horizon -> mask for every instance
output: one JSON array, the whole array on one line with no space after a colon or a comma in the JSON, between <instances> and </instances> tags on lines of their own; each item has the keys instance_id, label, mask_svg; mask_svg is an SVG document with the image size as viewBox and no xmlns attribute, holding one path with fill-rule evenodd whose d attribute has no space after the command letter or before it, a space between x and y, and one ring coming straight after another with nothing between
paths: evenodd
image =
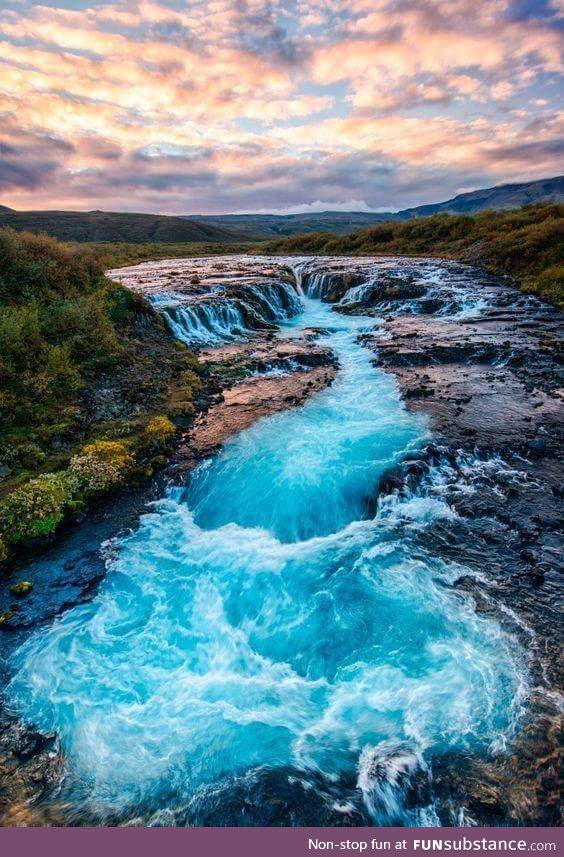
<instances>
[{"instance_id":1,"label":"horizon","mask_svg":"<svg viewBox=\"0 0 564 857\"><path fill-rule=\"evenodd\" d=\"M418 206L407 206L403 209L395 210L376 210L352 208L317 208L312 205L300 207L308 210L296 211L265 210L257 211L233 211L217 212L212 214L190 213L171 215L165 212L129 210L125 209L113 211L109 209L93 209L89 208L63 209L58 208L46 209L14 209L4 206L0 202L0 211L3 207L10 211L25 213L24 211L77 213L79 214L108 213L129 215L164 216L180 217L184 219L192 219L218 217L286 217L308 215L339 214L396 215ZM477 188L466 191L458 196L507 187L517 187L535 182L552 181L562 178L561 174L537 179L506 183L487 188ZM419 205L440 205L451 200L431 200Z\"/></svg>"},{"instance_id":2,"label":"horizon","mask_svg":"<svg viewBox=\"0 0 564 857\"><path fill-rule=\"evenodd\" d=\"M330 0L131 0L119 4L100 0L14 0L0 14L0 60L3 68L0 92L0 193L4 204L17 210L54 210L148 212L186 216L236 213L280 215L323 211L390 212L446 199L473 190L560 174L563 150L562 115L558 110L562 81L562 0L401 0L352 0L345 4Z\"/></svg>"}]
</instances>

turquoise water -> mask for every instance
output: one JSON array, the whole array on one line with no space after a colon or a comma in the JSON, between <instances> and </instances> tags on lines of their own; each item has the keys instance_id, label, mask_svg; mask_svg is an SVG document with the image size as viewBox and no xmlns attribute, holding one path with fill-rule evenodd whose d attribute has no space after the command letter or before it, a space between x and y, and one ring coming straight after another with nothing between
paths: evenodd
<instances>
[{"instance_id":1,"label":"turquoise water","mask_svg":"<svg viewBox=\"0 0 564 857\"><path fill-rule=\"evenodd\" d=\"M175 489L142 518L138 531L122 541L98 596L91 602L68 611L54 626L34 634L17 654L10 694L13 706L42 729L58 731L67 755L70 776L82 801L116 812L131 804L159 807L258 766L288 766L336 780L343 774L355 776L377 821L370 783L370 761L397 744L422 759L464 747L500 753L514 726L526 680L518 645L493 621L476 614L470 601L447 585L465 571L426 552L415 538L430 522L455 515L443 501L423 496L387 499L375 515L367 512L382 472L426 436L427 427L404 409L394 379L371 365L371 353L356 342L359 330L375 321L339 315L320 302L304 298L304 313L284 328L284 335L298 335L306 326L325 328L321 341L333 348L341 367L335 383L303 406L262 420L227 443L220 455L200 466L186 489Z\"/></svg>"}]
</instances>

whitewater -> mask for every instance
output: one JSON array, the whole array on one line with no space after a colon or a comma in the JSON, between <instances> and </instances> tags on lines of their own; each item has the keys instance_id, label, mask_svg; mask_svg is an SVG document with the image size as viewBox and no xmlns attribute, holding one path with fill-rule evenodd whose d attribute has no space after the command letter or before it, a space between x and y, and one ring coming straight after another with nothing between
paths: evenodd
<instances>
[{"instance_id":1,"label":"whitewater","mask_svg":"<svg viewBox=\"0 0 564 857\"><path fill-rule=\"evenodd\" d=\"M201 463L186 485L174 488L141 519L138 529L112 546L106 578L94 600L69 611L50 627L35 632L16 653L9 697L14 710L41 729L58 733L67 759L67 793L100 815L130 816L137 806L146 814L187 804L258 770L277 768L335 783L353 777L374 824L438 824L431 792L420 807L404 806L405 783L415 773L431 780L434 760L453 750L500 754L516 728L527 689L526 659L516 640L492 618L476 613L471 598L451 586L465 568L434 556L416 537L431 522L456 515L442 499L428 492L395 494L377 503L379 481L387 469L430 437L427 424L404 408L395 379L373 365L373 356L358 340L363 330L374 327L376 319L335 313L318 298L302 295L299 313L281 323L281 336L298 336L315 327L321 344L332 349L340 366L335 382L304 405L261 420L226 443L218 455Z\"/></svg>"}]
</instances>

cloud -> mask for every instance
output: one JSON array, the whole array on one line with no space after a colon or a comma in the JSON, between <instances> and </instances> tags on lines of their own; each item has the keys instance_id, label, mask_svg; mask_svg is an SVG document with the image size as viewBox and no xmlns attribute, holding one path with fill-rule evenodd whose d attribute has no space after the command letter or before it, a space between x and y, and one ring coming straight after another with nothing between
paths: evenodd
<instances>
[{"instance_id":1,"label":"cloud","mask_svg":"<svg viewBox=\"0 0 564 857\"><path fill-rule=\"evenodd\" d=\"M189 5L171 0L84 1L84 8L63 8L53 4L15 3L0 12L0 156L1 202L18 207L126 208L170 212L274 209L302 211L363 206L390 209L447 197L457 189L556 173L561 165L561 120L550 112L561 70L561 13L555 0L326 0L193 0Z\"/></svg>"},{"instance_id":2,"label":"cloud","mask_svg":"<svg viewBox=\"0 0 564 857\"><path fill-rule=\"evenodd\" d=\"M317 200L311 203L304 203L283 208L277 208L263 209L251 211L236 211L235 214L271 214L280 215L303 214L328 211L343 211L368 212L372 211L365 200L347 199L341 202L336 202Z\"/></svg>"}]
</instances>

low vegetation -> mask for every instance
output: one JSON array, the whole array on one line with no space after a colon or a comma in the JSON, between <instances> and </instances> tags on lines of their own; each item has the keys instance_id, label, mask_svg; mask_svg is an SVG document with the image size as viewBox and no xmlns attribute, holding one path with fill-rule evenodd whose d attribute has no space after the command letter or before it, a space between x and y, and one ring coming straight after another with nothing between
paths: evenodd
<instances>
[{"instance_id":1,"label":"low vegetation","mask_svg":"<svg viewBox=\"0 0 564 857\"><path fill-rule=\"evenodd\" d=\"M425 255L445 257L480 265L496 274L512 276L524 291L532 292L562 307L564 303L564 267L563 242L564 232L564 205L543 203L511 211L485 211L472 216L440 214L399 223L390 221L341 236L324 233L302 235L263 244L258 250L263 254L346 255Z\"/></svg>"},{"instance_id":2,"label":"low vegetation","mask_svg":"<svg viewBox=\"0 0 564 857\"><path fill-rule=\"evenodd\" d=\"M0 558L7 559L21 544L52 533L67 517L81 513L96 497L149 476L164 460L162 454L176 435L180 405L183 419L194 413L194 400L202 386L195 357L170 335L160 316L143 300L104 276L104 268L91 249L65 246L48 237L5 229L0 232Z\"/></svg>"},{"instance_id":3,"label":"low vegetation","mask_svg":"<svg viewBox=\"0 0 564 857\"><path fill-rule=\"evenodd\" d=\"M135 243L115 242L91 243L87 245L101 265L106 269L121 267L140 263L140 262L174 258L193 258L228 254L236 254L250 252L255 245L249 242L229 243L205 242L175 243L155 242Z\"/></svg>"}]
</instances>

